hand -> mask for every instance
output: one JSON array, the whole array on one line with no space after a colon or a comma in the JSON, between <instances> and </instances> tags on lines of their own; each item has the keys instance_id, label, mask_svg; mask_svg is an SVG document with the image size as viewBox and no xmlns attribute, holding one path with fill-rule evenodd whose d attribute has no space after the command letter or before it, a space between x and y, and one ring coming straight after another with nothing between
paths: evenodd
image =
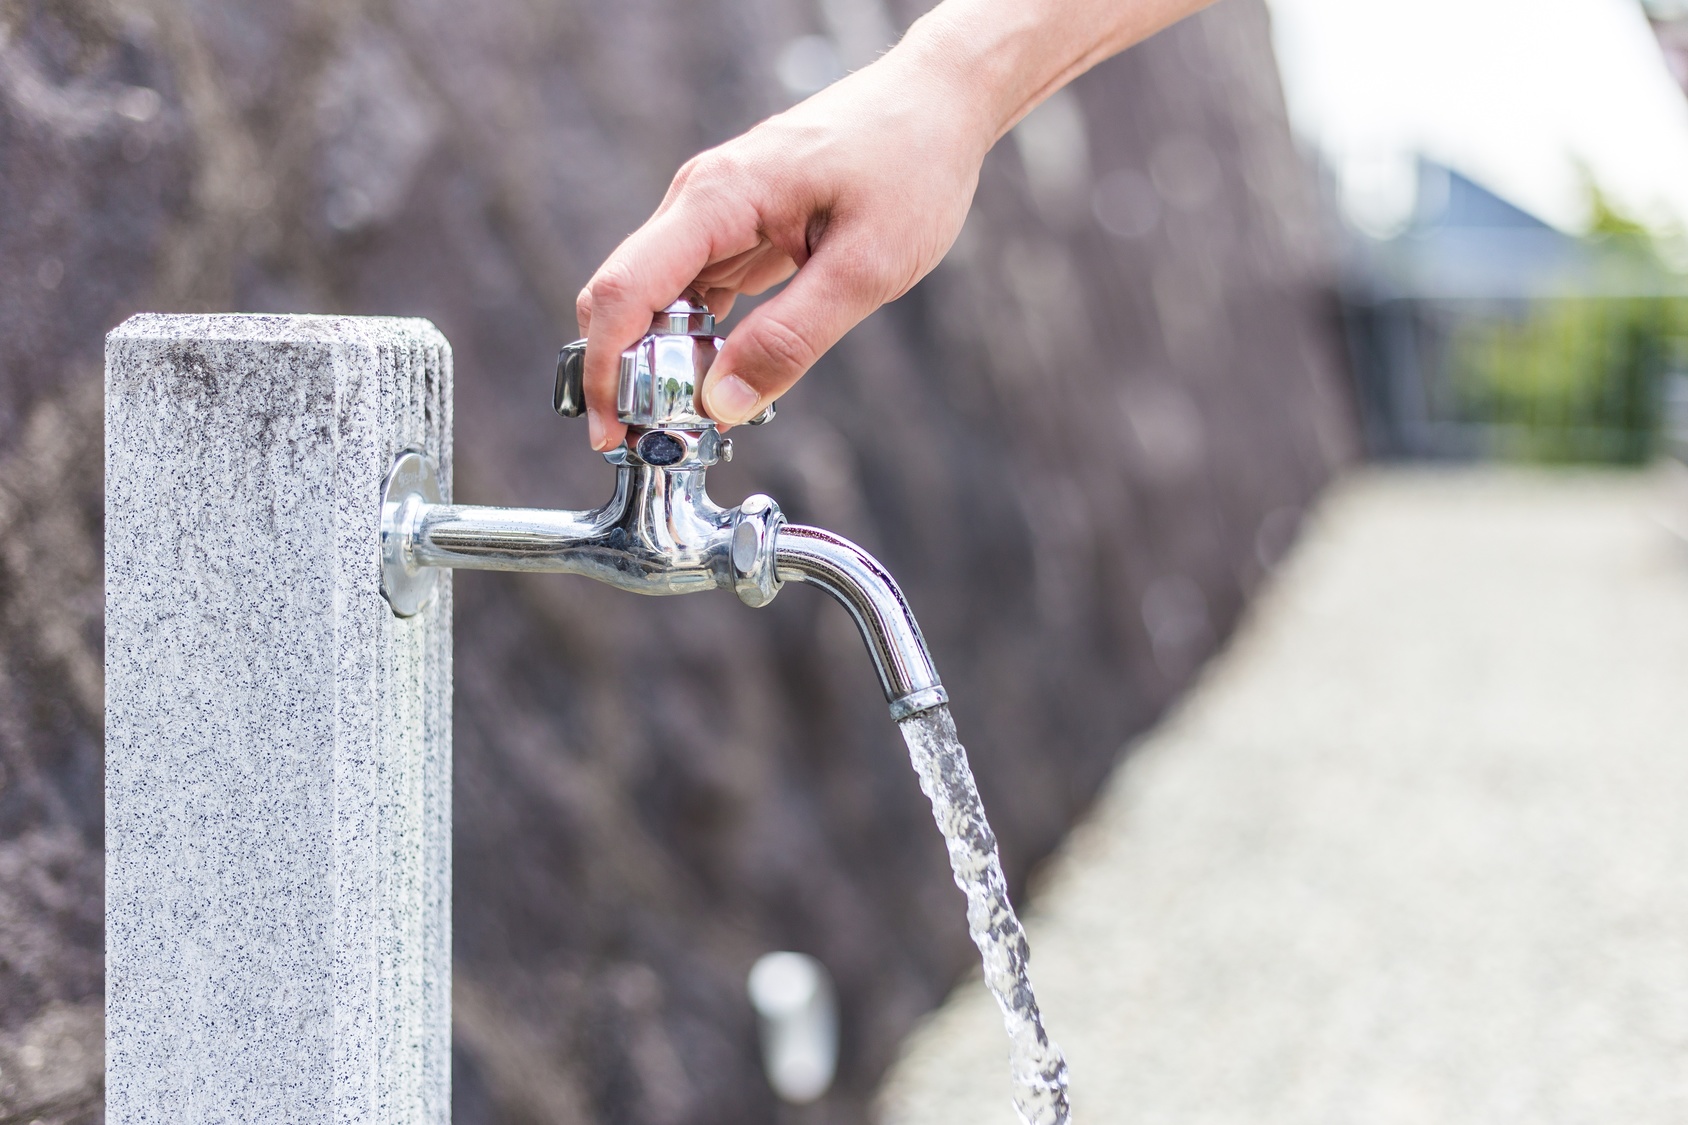
<instances>
[{"instance_id":1,"label":"hand","mask_svg":"<svg viewBox=\"0 0 1688 1125\"><path fill-rule=\"evenodd\" d=\"M969 210L982 160L999 129L959 89L952 68L924 66L894 52L742 135L694 158L679 170L657 212L613 252L578 297L577 312L587 344L585 388L591 443L599 451L620 443L626 430L613 411L619 354L649 330L653 315L690 287L701 291L715 316L725 317L739 294L758 294L790 278L784 291L755 309L730 336L708 374L703 393L705 410L724 426L744 422L786 391L845 333L881 305L904 294L933 268L953 243Z\"/></svg>"},{"instance_id":2,"label":"hand","mask_svg":"<svg viewBox=\"0 0 1688 1125\"><path fill-rule=\"evenodd\" d=\"M789 278L787 289L752 312L728 339L705 381L704 408L723 426L745 421L790 387L827 349L876 308L910 290L946 254L967 215L985 153L1027 111L1077 74L1208 2L1204 0L941 0L881 59L680 168L656 213L614 251L577 298L577 315L588 342L584 382L591 441L599 451L621 442L625 431L613 409L619 354L649 330L653 315L689 288L699 289L716 317L725 317L739 294L758 294Z\"/></svg>"}]
</instances>

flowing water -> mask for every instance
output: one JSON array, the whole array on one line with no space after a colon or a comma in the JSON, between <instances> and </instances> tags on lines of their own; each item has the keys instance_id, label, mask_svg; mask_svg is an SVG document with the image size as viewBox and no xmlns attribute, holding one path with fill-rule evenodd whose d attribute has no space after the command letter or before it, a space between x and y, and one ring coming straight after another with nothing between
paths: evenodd
<instances>
[{"instance_id":1,"label":"flowing water","mask_svg":"<svg viewBox=\"0 0 1688 1125\"><path fill-rule=\"evenodd\" d=\"M1024 1125L1063 1125L1071 1120L1067 1092L1067 1067L1061 1051L1046 1035L1028 973L1029 946L1022 926L1010 904L994 835L986 818L966 756L947 706L941 706L903 720L900 725L923 791L931 802L934 818L945 839L955 882L966 895L969 932L982 957L984 981L998 1002L1010 1042L1010 1066L1015 1107Z\"/></svg>"}]
</instances>

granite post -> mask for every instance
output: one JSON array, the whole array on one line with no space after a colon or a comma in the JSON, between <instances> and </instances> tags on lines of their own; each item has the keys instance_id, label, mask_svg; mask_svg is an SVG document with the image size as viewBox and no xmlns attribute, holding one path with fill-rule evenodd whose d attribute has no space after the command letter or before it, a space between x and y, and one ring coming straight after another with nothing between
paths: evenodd
<instances>
[{"instance_id":1,"label":"granite post","mask_svg":"<svg viewBox=\"0 0 1688 1125\"><path fill-rule=\"evenodd\" d=\"M451 351L428 321L382 318L136 315L108 335L106 375L106 895L107 1120L115 1125L149 1122L442 1123L449 1119L451 663L449 574L431 608L411 620L395 618L380 595L377 541L380 485L397 452L413 446L436 456L450 490Z\"/></svg>"}]
</instances>

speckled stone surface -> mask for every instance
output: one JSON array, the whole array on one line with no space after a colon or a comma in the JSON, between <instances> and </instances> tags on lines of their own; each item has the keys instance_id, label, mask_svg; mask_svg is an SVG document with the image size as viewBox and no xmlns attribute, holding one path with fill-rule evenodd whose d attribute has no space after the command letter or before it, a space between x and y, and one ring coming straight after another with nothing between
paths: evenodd
<instances>
[{"instance_id":1,"label":"speckled stone surface","mask_svg":"<svg viewBox=\"0 0 1688 1125\"><path fill-rule=\"evenodd\" d=\"M137 315L108 335L106 378L107 1117L115 1125L149 1122L446 1122L450 1113L450 579L429 612L396 620L380 595L377 538L380 482L399 449L419 445L439 458L450 482L451 349L426 320L325 317Z\"/></svg>"},{"instance_id":2,"label":"speckled stone surface","mask_svg":"<svg viewBox=\"0 0 1688 1125\"><path fill-rule=\"evenodd\" d=\"M1334 492L1233 643L1174 714L1124 761L1092 817L1066 844L1030 910L1031 968L1050 1031L1069 1054L1075 1119L1085 1125L1674 1125L1688 1119L1688 477L1678 466L1649 473L1369 472ZM1000 1018L976 980L963 986L910 1044L885 1093L885 1125L1012 1125Z\"/></svg>"}]
</instances>

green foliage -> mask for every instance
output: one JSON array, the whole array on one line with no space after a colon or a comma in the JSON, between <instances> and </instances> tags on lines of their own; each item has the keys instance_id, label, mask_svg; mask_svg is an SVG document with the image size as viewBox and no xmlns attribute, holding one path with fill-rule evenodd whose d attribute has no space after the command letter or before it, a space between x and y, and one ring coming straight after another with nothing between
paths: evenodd
<instances>
[{"instance_id":1,"label":"green foliage","mask_svg":"<svg viewBox=\"0 0 1688 1125\"><path fill-rule=\"evenodd\" d=\"M1588 186L1590 201L1590 216L1587 233L1593 239L1609 239L1629 244L1644 254L1651 256L1653 235L1646 225L1619 210L1609 197L1590 179Z\"/></svg>"},{"instance_id":2,"label":"green foliage","mask_svg":"<svg viewBox=\"0 0 1688 1125\"><path fill-rule=\"evenodd\" d=\"M1591 292L1471 310L1457 320L1450 351L1456 412L1462 421L1480 425L1493 435L1491 453L1504 458L1543 462L1643 463L1655 455L1661 426L1661 383L1666 373L1688 358L1688 298L1677 296L1600 296L1597 273L1646 280L1635 289L1668 293L1682 286L1664 259L1673 232L1657 232L1621 211L1589 176L1590 214L1585 242L1591 251Z\"/></svg>"},{"instance_id":3,"label":"green foliage","mask_svg":"<svg viewBox=\"0 0 1688 1125\"><path fill-rule=\"evenodd\" d=\"M1463 421L1482 424L1495 435L1493 453L1504 458L1550 462L1642 463L1653 457L1660 428L1659 387L1678 341L1688 334L1688 301L1674 297L1570 297L1532 302L1507 314L1467 318L1454 332L1451 351L1457 412Z\"/></svg>"}]
</instances>

